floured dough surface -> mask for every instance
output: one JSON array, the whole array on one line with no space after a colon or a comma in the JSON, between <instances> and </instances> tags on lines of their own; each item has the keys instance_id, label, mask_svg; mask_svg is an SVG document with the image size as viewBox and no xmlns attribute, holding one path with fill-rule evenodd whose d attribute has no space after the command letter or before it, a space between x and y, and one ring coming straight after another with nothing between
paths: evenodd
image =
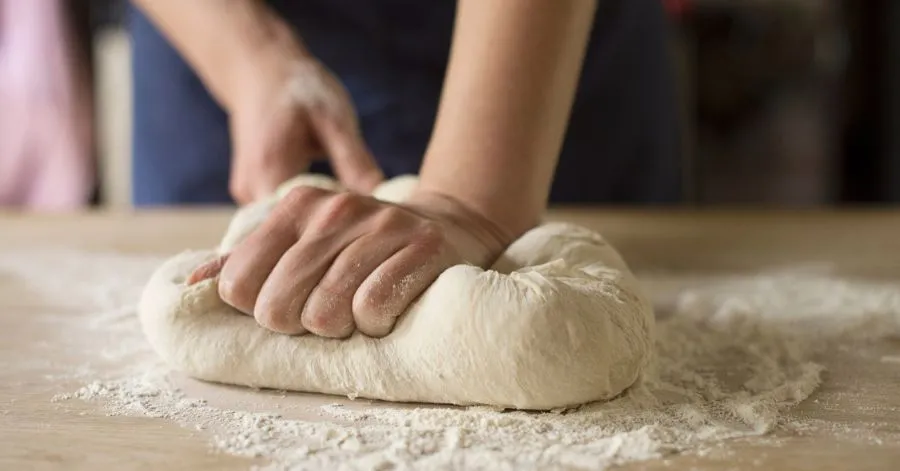
<instances>
[{"instance_id":1,"label":"floured dough surface","mask_svg":"<svg viewBox=\"0 0 900 471\"><path fill-rule=\"evenodd\" d=\"M316 186L334 184L319 177L309 181L305 175L287 183L273 198L239 209L217 250L186 251L168 260L154 273L144 290L139 309L143 329L151 345L172 367L201 380L256 387L334 394L392 401L469 405L479 404L522 409L547 410L613 398L640 380L652 362L653 310L620 255L598 234L580 226L558 223L543 224L525 234L511 245L490 270L460 264L445 271L399 320L392 334L377 340L357 333L347 339L327 339L311 335L291 336L271 332L257 325L254 319L225 304L218 296L214 279L186 287L184 280L195 267L238 244L264 218L287 188L312 181ZM403 177L385 183L374 194L382 200L402 201L415 185L415 177Z\"/></svg>"}]
</instances>

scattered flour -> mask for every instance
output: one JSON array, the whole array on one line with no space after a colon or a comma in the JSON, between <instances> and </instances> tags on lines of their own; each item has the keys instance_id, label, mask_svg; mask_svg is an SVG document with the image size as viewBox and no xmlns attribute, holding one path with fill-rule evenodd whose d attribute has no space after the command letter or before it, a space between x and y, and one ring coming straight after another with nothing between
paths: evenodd
<instances>
[{"instance_id":1,"label":"scattered flour","mask_svg":"<svg viewBox=\"0 0 900 471\"><path fill-rule=\"evenodd\" d=\"M319 420L297 420L278 413L225 410L182 392L142 338L134 305L145 281L161 259L141 257L44 251L32 253L0 254L0 278L10 277L12 284L0 283L0 289L15 289L24 305L52 305L64 311L46 319L69 333L57 347L71 354L65 366L34 362L0 367L42 369L49 380L78 378L84 386L74 392L57 394L52 401L79 400L97 402L109 415L135 415L161 418L209 435L211 446L222 453L263 459L272 470L339 469L531 469L602 470L613 465L683 453L704 454L731 439L763 436L779 428L801 434L816 424L786 421L785 411L809 397L820 384L824 367L816 360L825 350L900 334L900 286L851 281L822 272L800 270L769 272L754 276L694 277L645 274L641 276L659 311L656 375L611 402L551 413L510 412L485 408L420 407L375 405L359 408L333 404L318 408ZM896 357L882 357L881 362L894 362Z\"/></svg>"}]
</instances>

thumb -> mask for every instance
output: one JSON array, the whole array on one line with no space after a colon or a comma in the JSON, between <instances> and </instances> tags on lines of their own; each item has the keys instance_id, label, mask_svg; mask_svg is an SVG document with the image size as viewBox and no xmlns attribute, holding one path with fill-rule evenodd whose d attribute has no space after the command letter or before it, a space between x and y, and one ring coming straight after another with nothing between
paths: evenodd
<instances>
[{"instance_id":1,"label":"thumb","mask_svg":"<svg viewBox=\"0 0 900 471\"><path fill-rule=\"evenodd\" d=\"M365 194L369 193L384 179L384 175L373 156L364 142L360 132L354 126L338 124L337 120L319 116L312 119L315 128L319 135L321 145L328 154L331 165L341 183L350 190Z\"/></svg>"},{"instance_id":2,"label":"thumb","mask_svg":"<svg viewBox=\"0 0 900 471\"><path fill-rule=\"evenodd\" d=\"M308 170L309 164L315 152L310 142L311 131L304 126L298 126L295 119L280 119L272 123L267 123L264 127L248 128L246 138L235 142L235 151L232 157L232 167L230 179L231 191L239 203L246 204L272 195L282 183Z\"/></svg>"}]
</instances>

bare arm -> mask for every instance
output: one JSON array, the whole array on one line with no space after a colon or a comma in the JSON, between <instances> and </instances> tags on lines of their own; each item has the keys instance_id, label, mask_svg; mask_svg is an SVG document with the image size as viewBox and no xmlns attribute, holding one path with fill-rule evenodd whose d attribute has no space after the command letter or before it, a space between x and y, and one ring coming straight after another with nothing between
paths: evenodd
<instances>
[{"instance_id":1,"label":"bare arm","mask_svg":"<svg viewBox=\"0 0 900 471\"><path fill-rule=\"evenodd\" d=\"M339 179L349 188L366 193L384 177L360 134L357 117L349 95L336 77L307 51L302 41L282 18L261 0L134 0L185 58L218 102L229 114L230 137L232 142L232 167L229 184L232 195L241 203L248 203L271 194L278 185L306 170L314 159L327 155Z\"/></svg>"},{"instance_id":2,"label":"bare arm","mask_svg":"<svg viewBox=\"0 0 900 471\"><path fill-rule=\"evenodd\" d=\"M298 60L308 55L301 43L284 21L261 0L135 0L135 4L154 22L185 58L220 104L231 112L239 93L248 81L259 82L260 70L281 70L286 75Z\"/></svg>"},{"instance_id":3,"label":"bare arm","mask_svg":"<svg viewBox=\"0 0 900 471\"><path fill-rule=\"evenodd\" d=\"M217 276L220 298L269 329L294 334L307 332L342 339L356 330L377 338L390 332L397 318L447 268L464 262L489 267L512 238L536 224L544 209L567 121L597 0L459 0L454 45L438 118L421 173L420 188L403 209L352 193L336 193L299 188L281 201L271 217L226 256L194 271L191 282ZM249 60L244 41L232 46L241 52L216 49L217 32L237 28L245 39L255 37L249 13L238 19L214 2L251 9L252 0L140 0L169 12L156 15L170 18L168 26L198 69L203 69L210 82L216 61ZM204 39L195 46L187 45L195 35ZM206 4L206 14L195 2ZM183 9L190 2L192 14Z\"/></svg>"},{"instance_id":4,"label":"bare arm","mask_svg":"<svg viewBox=\"0 0 900 471\"><path fill-rule=\"evenodd\" d=\"M421 173L423 189L447 195L477 211L514 237L536 224L546 206L553 175L565 132L596 7L596 0L519 0L515 1L481 0L460 0L449 67L435 129Z\"/></svg>"},{"instance_id":5,"label":"bare arm","mask_svg":"<svg viewBox=\"0 0 900 471\"><path fill-rule=\"evenodd\" d=\"M518 0L513 2L498 0L459 0L453 48L435 130L421 172L423 191L447 195L497 224L509 240L534 225L545 208L553 173L562 143L597 0ZM288 26L260 0L135 0L184 55L222 105L230 111L256 99L251 94L276 88L298 61L308 57L300 39L295 37Z\"/></svg>"}]
</instances>

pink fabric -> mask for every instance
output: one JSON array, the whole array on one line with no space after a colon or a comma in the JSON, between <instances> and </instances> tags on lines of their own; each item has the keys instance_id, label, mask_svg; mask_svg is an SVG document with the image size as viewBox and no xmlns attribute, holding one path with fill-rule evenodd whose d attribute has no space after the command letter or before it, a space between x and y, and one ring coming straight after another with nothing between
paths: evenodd
<instances>
[{"instance_id":1,"label":"pink fabric","mask_svg":"<svg viewBox=\"0 0 900 471\"><path fill-rule=\"evenodd\" d=\"M92 155L90 94L85 77L71 50L74 41L64 14L64 0L0 0L0 206L11 206L35 210L66 210L86 206L94 183Z\"/></svg>"}]
</instances>

